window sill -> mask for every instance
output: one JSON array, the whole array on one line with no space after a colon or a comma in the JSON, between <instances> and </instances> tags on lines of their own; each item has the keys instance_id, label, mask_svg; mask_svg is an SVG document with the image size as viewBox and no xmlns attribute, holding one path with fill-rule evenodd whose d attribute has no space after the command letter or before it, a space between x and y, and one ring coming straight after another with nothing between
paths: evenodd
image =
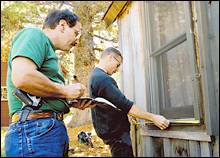
<instances>
[{"instance_id":1,"label":"window sill","mask_svg":"<svg viewBox=\"0 0 220 158\"><path fill-rule=\"evenodd\" d=\"M193 118L189 118L185 119L170 119L169 122L170 120L170 125L201 125L201 121L199 120L197 120ZM152 126L154 126L153 122L145 121L136 121L131 123L134 123L132 124L143 126L147 125Z\"/></svg>"}]
</instances>

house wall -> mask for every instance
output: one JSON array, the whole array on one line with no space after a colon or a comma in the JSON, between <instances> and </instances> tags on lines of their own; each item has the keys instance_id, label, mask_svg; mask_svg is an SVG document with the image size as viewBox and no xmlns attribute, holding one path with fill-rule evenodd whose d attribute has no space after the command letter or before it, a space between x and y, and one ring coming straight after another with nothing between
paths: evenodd
<instances>
[{"instance_id":1,"label":"house wall","mask_svg":"<svg viewBox=\"0 0 220 158\"><path fill-rule=\"evenodd\" d=\"M214 87L216 102L216 124L217 124L215 128L217 128L215 140L213 150L213 156L219 156L219 1L212 1L210 5L206 5L208 6L208 11L210 16L209 17L209 26L210 33L211 35L209 44L211 49L212 49L211 53L213 66L213 78L215 79L214 82Z\"/></svg>"},{"instance_id":2,"label":"house wall","mask_svg":"<svg viewBox=\"0 0 220 158\"><path fill-rule=\"evenodd\" d=\"M198 14L198 31L199 35L198 39L199 39L198 43L200 51L202 79L201 79L203 87L204 102L205 106L204 112L206 117L205 122L207 126L207 132L211 135L219 135L219 78L219 2L215 1L205 2L201 3L197 2L196 7Z\"/></svg>"},{"instance_id":3,"label":"house wall","mask_svg":"<svg viewBox=\"0 0 220 158\"><path fill-rule=\"evenodd\" d=\"M219 144L219 131L215 129L216 127L210 126L212 127L207 126L207 122L213 124L213 119L211 114L215 113L215 118L219 115L219 87L218 89L219 81L219 44L219 2L212 2L211 6L208 2L195 3L197 9L199 9L198 5L205 7L208 15L207 23L209 27L207 27L209 34L207 43L203 43L200 41L196 41L201 45L199 46L205 45L209 51L207 51L211 64L207 71L211 71L212 77L211 81L204 77L202 79L207 82L211 82L214 89L211 93L215 93L210 97L210 91L206 90L211 84L205 85L205 83L201 82L202 87L208 95L203 97L204 103L204 116L206 123L198 125L177 125L164 131L159 130L153 126L132 124L131 132L133 149L136 156L166 156L164 157L175 156L179 157L184 156L190 157L194 156L198 157L202 156L219 156L219 152L218 148ZM150 107L152 94L149 81L151 73L150 64L149 47L148 43L150 43L147 38L148 35L145 29L146 19L146 15L144 13L146 2L131 2L118 18L119 32L119 45L124 57L123 65L121 73L122 73L122 90L129 99L133 100L138 107L145 111L149 111L157 113L158 109ZM199 36L202 34L201 25L203 24L198 22L198 38L206 38ZM208 106L206 100L211 98L215 100L214 105ZM202 50L198 50L201 54L200 63L207 56L202 55ZM214 123L220 123L217 118ZM205 19L197 19L201 21ZM211 132L214 128L215 132ZM199 47L199 49L204 49L203 48ZM201 71L205 71L202 68ZM209 74L210 72L204 72Z\"/></svg>"},{"instance_id":4,"label":"house wall","mask_svg":"<svg viewBox=\"0 0 220 158\"><path fill-rule=\"evenodd\" d=\"M119 21L119 28L123 28L124 29L120 29L120 35L119 33L120 43L120 48L122 52L124 58L123 61L122 69L123 87L123 91L128 98L134 101L136 105L144 110L145 110L146 104L146 72L144 44L142 40L144 35L142 31L140 15L141 13L140 7L138 2L133 2L129 5L127 9L123 15L120 19L124 19Z\"/></svg>"}]
</instances>

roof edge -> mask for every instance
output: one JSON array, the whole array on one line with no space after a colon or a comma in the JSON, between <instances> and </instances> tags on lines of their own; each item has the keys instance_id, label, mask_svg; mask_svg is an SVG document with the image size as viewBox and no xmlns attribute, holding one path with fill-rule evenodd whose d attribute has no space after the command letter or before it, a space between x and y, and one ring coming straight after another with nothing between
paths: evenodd
<instances>
[{"instance_id":1,"label":"roof edge","mask_svg":"<svg viewBox=\"0 0 220 158\"><path fill-rule=\"evenodd\" d=\"M128 1L112 1L112 2L109 6L102 19L103 20L105 21L106 25L106 27L109 27L116 19L126 5L127 5Z\"/></svg>"}]
</instances>

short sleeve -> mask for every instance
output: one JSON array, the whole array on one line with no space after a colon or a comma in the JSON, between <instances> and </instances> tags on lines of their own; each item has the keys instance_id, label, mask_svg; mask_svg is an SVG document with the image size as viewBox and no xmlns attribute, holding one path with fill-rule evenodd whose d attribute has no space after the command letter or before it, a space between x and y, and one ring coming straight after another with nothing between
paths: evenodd
<instances>
[{"instance_id":1,"label":"short sleeve","mask_svg":"<svg viewBox=\"0 0 220 158\"><path fill-rule=\"evenodd\" d=\"M42 31L37 29L25 29L17 34L15 37L12 44L11 55L11 61L16 57L21 56L26 57L30 59L36 64L39 69L45 60L47 43L46 42L45 38L46 38Z\"/></svg>"}]
</instances>

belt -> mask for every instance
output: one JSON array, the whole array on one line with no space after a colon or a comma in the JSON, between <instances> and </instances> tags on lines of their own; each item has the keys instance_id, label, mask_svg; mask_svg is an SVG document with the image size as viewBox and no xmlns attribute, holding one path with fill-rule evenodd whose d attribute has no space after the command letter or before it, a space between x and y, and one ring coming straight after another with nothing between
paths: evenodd
<instances>
[{"instance_id":1,"label":"belt","mask_svg":"<svg viewBox=\"0 0 220 158\"><path fill-rule=\"evenodd\" d=\"M49 112L47 111L45 112L33 112L28 115L27 120L37 119L44 118L49 118L53 117L57 119L57 120L61 120L62 122L63 118L63 114L61 113L57 113L50 111ZM20 114L22 113L15 113L14 115L13 113L12 120L11 122L14 123L18 122L20 119Z\"/></svg>"}]
</instances>

